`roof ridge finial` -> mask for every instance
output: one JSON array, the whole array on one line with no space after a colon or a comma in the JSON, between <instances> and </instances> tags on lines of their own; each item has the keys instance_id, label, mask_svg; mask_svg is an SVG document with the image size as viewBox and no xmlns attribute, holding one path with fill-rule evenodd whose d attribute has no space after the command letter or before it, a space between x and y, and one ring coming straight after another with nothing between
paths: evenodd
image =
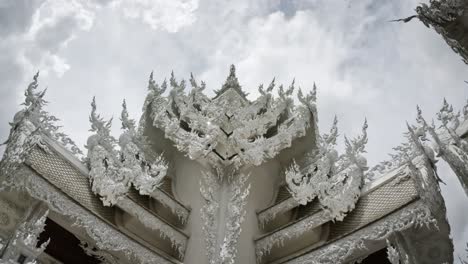
<instances>
[{"instance_id":1,"label":"roof ridge finial","mask_svg":"<svg viewBox=\"0 0 468 264\"><path fill-rule=\"evenodd\" d=\"M239 94L245 98L246 98L247 94L243 91L236 75L236 69L234 64L231 64L229 74L224 84L223 84L221 89L214 92L217 94L215 98L231 88L236 90Z\"/></svg>"},{"instance_id":2,"label":"roof ridge finial","mask_svg":"<svg viewBox=\"0 0 468 264\"><path fill-rule=\"evenodd\" d=\"M235 65L233 64L231 64L230 69L230 71L225 83L223 86L224 89L224 86L236 87L240 87L237 76L236 77L236 72Z\"/></svg>"},{"instance_id":3,"label":"roof ridge finial","mask_svg":"<svg viewBox=\"0 0 468 264\"><path fill-rule=\"evenodd\" d=\"M230 68L230 72L229 77L236 77L236 72L235 65L233 64L231 64Z\"/></svg>"}]
</instances>

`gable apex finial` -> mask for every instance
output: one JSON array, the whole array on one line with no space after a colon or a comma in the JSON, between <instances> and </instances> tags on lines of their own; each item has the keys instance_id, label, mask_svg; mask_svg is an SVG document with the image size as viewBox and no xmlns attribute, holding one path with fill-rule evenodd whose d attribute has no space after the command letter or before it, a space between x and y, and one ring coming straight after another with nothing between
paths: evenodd
<instances>
[{"instance_id":1,"label":"gable apex finial","mask_svg":"<svg viewBox=\"0 0 468 264\"><path fill-rule=\"evenodd\" d=\"M234 64L231 64L229 74L225 82L220 90L215 90L216 95L215 98L216 98L222 94L226 91L230 89L233 89L237 91L242 97L246 98L247 94L243 91L236 75L236 71L235 66Z\"/></svg>"},{"instance_id":2,"label":"gable apex finial","mask_svg":"<svg viewBox=\"0 0 468 264\"><path fill-rule=\"evenodd\" d=\"M230 72L229 77L236 77L235 70L236 72L235 65L233 64L231 64L230 68Z\"/></svg>"}]
</instances>

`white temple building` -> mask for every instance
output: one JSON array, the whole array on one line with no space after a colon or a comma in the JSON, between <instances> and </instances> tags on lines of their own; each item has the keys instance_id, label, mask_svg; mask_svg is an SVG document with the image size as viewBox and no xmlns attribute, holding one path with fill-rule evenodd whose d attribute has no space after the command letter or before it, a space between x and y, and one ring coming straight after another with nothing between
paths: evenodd
<instances>
[{"instance_id":1,"label":"white temple building","mask_svg":"<svg viewBox=\"0 0 468 264\"><path fill-rule=\"evenodd\" d=\"M110 135L111 121L100 118L93 98L90 119L92 133L87 142L87 156L79 159L80 154L73 142L53 125L55 118L44 111L44 92L38 92L37 74L26 90L25 108L15 115L2 164L1 220L2 258L13 263L103 263L353 263L359 261L365 263L453 263L453 248L443 200L440 193L434 150L426 143L429 134L438 145L437 154L453 164L452 168L462 174L466 173L467 155L466 129L468 110L465 106L463 121L445 101L439 117L443 130L426 123L419 110L416 125L408 125L408 142L399 147L394 159L369 169L365 157L367 121L363 124L362 133L351 139L345 138L345 154L335 150L338 134L336 118L328 133L320 133L317 124L316 87L308 94L297 91L298 104L293 103L294 83L288 87L276 86L274 81L267 87L259 86L260 97L252 102L246 99L232 65L227 79L214 98L208 98L203 92L205 85L190 78L191 89L187 94L184 80L178 82L172 74L169 83L158 84L150 77L143 114L138 124L128 116L125 101L121 112L122 133L118 139Z\"/></svg>"},{"instance_id":2,"label":"white temple building","mask_svg":"<svg viewBox=\"0 0 468 264\"><path fill-rule=\"evenodd\" d=\"M14 116L5 152L0 164L0 263L75 264L92 263L146 264L161 263L182 264L286 263L309 264L366 263L417 264L454 263L453 248L436 162L441 159L445 160L455 172L468 196L468 103L459 113L444 100L440 112L435 116L436 124L426 122L421 110L417 107L417 120L408 124L407 141L396 147L391 159L369 169L366 161L367 121L363 120L362 133L349 137L339 137L337 120L330 120L331 128L318 128L316 87L306 94L292 84L286 87L276 84L274 79L268 86L259 85L260 96L254 101L248 100L236 75L235 67L231 66L226 80L213 98L204 95L205 84L190 76L189 82L177 80L173 73L168 82L156 83L151 73L148 84L148 94L143 105L143 114L138 122L129 117L124 100L118 126L122 127L121 135L117 138L110 134L112 120L106 120L99 115L98 98L92 100L89 118L91 127L85 154L55 124L56 118L45 111L45 91L39 90L38 73L26 89L23 109ZM337 152L337 141L345 141L344 153Z\"/></svg>"}]
</instances>

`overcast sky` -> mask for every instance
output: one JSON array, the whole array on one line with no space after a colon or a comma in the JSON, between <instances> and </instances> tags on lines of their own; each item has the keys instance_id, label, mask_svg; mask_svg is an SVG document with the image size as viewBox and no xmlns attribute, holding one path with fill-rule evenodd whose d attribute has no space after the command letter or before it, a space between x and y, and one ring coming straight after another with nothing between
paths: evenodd
<instances>
[{"instance_id":1,"label":"overcast sky","mask_svg":"<svg viewBox=\"0 0 468 264\"><path fill-rule=\"evenodd\" d=\"M414 20L409 24L392 23L388 20L409 16L421 0L395 0L391 1L371 0L311 0L307 1L261 0L251 1L183 0L0 0L0 138L6 139L9 130L8 123L19 109L24 90L35 72L40 69L40 84L42 88L48 87L46 98L49 102L48 111L60 118L65 131L83 148L88 135L90 102L95 95L99 112L108 117L119 117L121 101L125 98L131 115L135 118L140 117L149 73L154 70L156 80L161 81L174 70L176 77L187 78L192 71L197 79L205 80L210 93L221 86L227 75L230 64L236 64L239 80L251 99L256 97L259 83L269 83L274 76L278 83L289 84L294 77L302 90L309 90L316 81L318 88L319 126L322 131L328 130L334 115L338 115L340 134L352 135L358 133L366 116L369 123L368 161L373 164L386 158L392 147L401 143L406 120L414 122L416 104L420 105L426 118L431 119L440 106L444 97L459 110L468 98L468 87L464 82L468 77L468 68L435 31ZM441 173L448 186L442 186L446 202L457 254L465 255L463 248L468 238L468 201L455 176L441 164ZM114 124L114 132L118 135L120 124Z\"/></svg>"}]
</instances>

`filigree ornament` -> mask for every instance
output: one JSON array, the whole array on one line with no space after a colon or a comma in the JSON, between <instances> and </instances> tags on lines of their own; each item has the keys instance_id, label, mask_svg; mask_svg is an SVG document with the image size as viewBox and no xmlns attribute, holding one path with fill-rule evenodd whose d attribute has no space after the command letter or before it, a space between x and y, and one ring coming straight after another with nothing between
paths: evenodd
<instances>
[{"instance_id":1,"label":"filigree ornament","mask_svg":"<svg viewBox=\"0 0 468 264\"><path fill-rule=\"evenodd\" d=\"M205 201L205 205L200 209L201 217L204 224L202 228L204 233L207 252L208 258L211 264L216 264L219 257L217 254L217 249L218 245L216 239L217 241L217 216L219 208L219 204L216 195L216 193L219 188L219 184L217 180L215 175L210 172L203 172L202 182L200 184L200 190L201 194Z\"/></svg>"},{"instance_id":2,"label":"filigree ornament","mask_svg":"<svg viewBox=\"0 0 468 264\"><path fill-rule=\"evenodd\" d=\"M346 215L353 210L361 194L361 190L364 183L363 177L364 175L361 169L354 165L352 165L334 176L328 184L328 188L321 191L319 197L320 204L333 220L343 221Z\"/></svg>"},{"instance_id":3,"label":"filigree ornament","mask_svg":"<svg viewBox=\"0 0 468 264\"><path fill-rule=\"evenodd\" d=\"M100 195L105 206L116 204L121 197L125 196L132 184L144 195L150 195L160 186L161 182L167 171L167 164L161 156L154 155L152 162L148 161L145 151L146 147L144 138L137 133L134 120L129 119L125 101L123 104L123 110L121 115L122 127L124 131L120 137L118 143L120 151L115 150L116 141L110 134L111 120L106 121L96 113L96 105L95 100L93 97L91 116L90 114L91 130L96 133L89 137L87 145L88 151L88 159L90 170L90 179L92 184L92 188L95 193Z\"/></svg>"},{"instance_id":4,"label":"filigree ornament","mask_svg":"<svg viewBox=\"0 0 468 264\"><path fill-rule=\"evenodd\" d=\"M425 136L427 132L433 138L433 148L426 144L420 147L435 166L435 152L437 153L437 157L443 158L449 165L458 177L465 191L468 196L468 142L462 138L456 131L460 124L459 113L454 113L452 105L451 107L444 98L443 106L437 114L437 118L441 124L438 130L433 122L430 126L423 117L421 109L417 107L417 121L420 127L415 130L411 127L410 131L412 136L421 138L421 141L428 141Z\"/></svg>"},{"instance_id":5,"label":"filigree ornament","mask_svg":"<svg viewBox=\"0 0 468 264\"><path fill-rule=\"evenodd\" d=\"M159 231L162 238L168 238L171 242L172 247L177 250L179 257L183 259L185 251L188 238L182 233L166 223L147 210L129 199L123 199L117 202L117 206L118 206L136 218L141 223L146 227L150 229Z\"/></svg>"},{"instance_id":6,"label":"filigree ornament","mask_svg":"<svg viewBox=\"0 0 468 264\"><path fill-rule=\"evenodd\" d=\"M119 137L120 155L122 166L123 174L131 175L132 183L142 195L151 195L160 185L167 172L168 165L161 155L153 155L151 162L146 156L145 150L149 153L147 146L146 140L144 137L137 133L134 120L129 119L125 100L122 106L123 108L121 116L123 134Z\"/></svg>"},{"instance_id":7,"label":"filigree ornament","mask_svg":"<svg viewBox=\"0 0 468 264\"><path fill-rule=\"evenodd\" d=\"M305 230L311 230L329 221L330 219L326 212L323 211L312 215L292 225L289 225L274 233L270 235L263 237L256 241L256 253L257 261L260 263L264 256L269 254L274 246L281 246L285 244L284 242L292 239L297 238L304 234Z\"/></svg>"},{"instance_id":8,"label":"filigree ornament","mask_svg":"<svg viewBox=\"0 0 468 264\"><path fill-rule=\"evenodd\" d=\"M406 253L402 252L399 252L396 247L393 246L387 238L386 242L387 244L387 257L391 264L409 264L409 257Z\"/></svg>"},{"instance_id":9,"label":"filigree ornament","mask_svg":"<svg viewBox=\"0 0 468 264\"><path fill-rule=\"evenodd\" d=\"M426 27L432 26L436 32L440 34L451 48L463 58L464 62L468 64L468 52L459 40L453 38L450 34L447 25L463 15L465 2L462 0L431 0L428 5L424 3L417 7L416 10L417 16Z\"/></svg>"},{"instance_id":10,"label":"filigree ornament","mask_svg":"<svg viewBox=\"0 0 468 264\"><path fill-rule=\"evenodd\" d=\"M61 215L70 217L72 224L83 229L92 240L97 248L101 250L113 252L120 252L126 257L128 261L137 261L138 263L149 264L155 263L168 264L171 262L142 246L102 220L79 205L66 195L60 192L48 182L36 174L26 167L22 167L16 172L20 180L10 183L12 190L25 191L32 197L47 204L49 209Z\"/></svg>"},{"instance_id":11,"label":"filigree ornament","mask_svg":"<svg viewBox=\"0 0 468 264\"><path fill-rule=\"evenodd\" d=\"M276 204L272 207L268 208L268 209L263 211L258 214L258 220L262 227L267 223L274 219L276 216L282 213L292 209L298 206L298 203L296 199L292 198L293 199L286 199L277 204Z\"/></svg>"},{"instance_id":12,"label":"filigree ornament","mask_svg":"<svg viewBox=\"0 0 468 264\"><path fill-rule=\"evenodd\" d=\"M386 240L387 244L387 257L391 264L400 264L400 257L398 252L396 248L393 246L391 244L388 240Z\"/></svg>"},{"instance_id":13,"label":"filigree ornament","mask_svg":"<svg viewBox=\"0 0 468 264\"><path fill-rule=\"evenodd\" d=\"M400 232L410 228L418 228L424 226L429 228L434 226L436 221L432 216L430 210L423 204L417 203L409 205L405 208L390 215L376 222L365 228L361 229L346 237L311 252L298 257L287 262L289 264L328 264L347 263L354 252L362 252L363 249L366 249L366 244L375 241L384 241L396 232Z\"/></svg>"},{"instance_id":14,"label":"filigree ornament","mask_svg":"<svg viewBox=\"0 0 468 264\"><path fill-rule=\"evenodd\" d=\"M91 104L92 108L90 117L91 127L91 131L96 133L88 138L86 147L88 150L88 159L90 170L89 175L93 192L101 196L104 205L109 206L117 203L117 201L126 195L131 183L131 179L130 175L121 173L123 172L121 163L118 158L118 153L115 149L116 140L110 135L110 131L112 119L106 121L96 113L96 103L94 97Z\"/></svg>"},{"instance_id":15,"label":"filigree ornament","mask_svg":"<svg viewBox=\"0 0 468 264\"><path fill-rule=\"evenodd\" d=\"M204 82L200 87L191 74L190 81L192 89L189 93L185 93L185 80L178 82L172 73L170 80L171 89L168 96L162 96L161 88L150 78L151 91L147 97L144 110L144 115L152 120L154 126L164 131L165 136L170 139L178 150L184 153L191 159L200 159L207 160L213 167L221 163L228 164L233 164L237 167L244 165L259 165L268 159L274 158L282 149L289 147L294 139L305 135L305 131L311 124L312 116L316 117L316 111L314 105L315 96L309 95L304 98L301 92L301 100L303 104L295 107L293 102L292 95L295 88L294 82L285 90L281 85L278 90L278 97L273 96L272 92L275 86L274 79L267 89L259 86L260 97L253 102L248 101L237 79L234 66L231 66L230 72L225 83L214 98L210 99L201 92L205 87ZM168 83L164 82L160 85L166 89Z\"/></svg>"},{"instance_id":16,"label":"filigree ornament","mask_svg":"<svg viewBox=\"0 0 468 264\"><path fill-rule=\"evenodd\" d=\"M396 153L390 155L392 160L384 161L370 169L367 178L372 179L389 172L406 164L408 160L412 160L423 153L435 169L438 156L447 162L458 177L468 196L468 142L460 137L464 130L459 128L467 126L468 103L464 108L462 112L464 117L462 122L460 112L455 112L452 106L444 99L441 109L436 115L440 124L437 128L435 123L428 124L422 115L421 109L417 106L417 125L408 125L410 131L406 135L410 140L395 148ZM419 148L414 148L412 142L417 142ZM417 141L412 140L411 137L417 138Z\"/></svg>"},{"instance_id":17,"label":"filigree ornament","mask_svg":"<svg viewBox=\"0 0 468 264\"><path fill-rule=\"evenodd\" d=\"M39 235L44 231L46 218L47 220L48 210L39 210L35 212L30 211L27 215L27 219L23 222L21 222L8 243L6 245L5 249L2 250L2 260L7 261L6 263L16 263L16 261L22 254L27 262L28 263L36 263L36 259L46 248L50 241L49 239L39 245Z\"/></svg>"},{"instance_id":18,"label":"filigree ornament","mask_svg":"<svg viewBox=\"0 0 468 264\"><path fill-rule=\"evenodd\" d=\"M119 263L116 257L112 256L113 255L109 253L98 249L87 242L82 241L81 240L79 245L87 255L91 256L101 261L101 263L106 264L117 264Z\"/></svg>"},{"instance_id":19,"label":"filigree ornament","mask_svg":"<svg viewBox=\"0 0 468 264\"><path fill-rule=\"evenodd\" d=\"M167 237L172 241L172 246L177 249L180 256L183 257L186 246L186 238L181 234L175 231L169 226L141 207L135 205L127 199L125 199L131 185L135 186L143 195L152 195L155 193L167 171L167 164L161 156L153 156L152 163L146 158L144 138L137 133L135 126L135 121L129 119L125 101L123 104L123 110L121 115L122 127L124 131L120 137L118 142L120 149L118 152L115 147L116 141L110 134L111 120L106 121L96 113L96 104L93 98L90 120L92 129L90 130L96 133L89 137L87 146L88 150L88 159L90 167L89 174L92 186L92 190L101 197L103 204L107 206L116 205L137 218L145 226L150 229L160 231L162 237Z\"/></svg>"},{"instance_id":20,"label":"filigree ornament","mask_svg":"<svg viewBox=\"0 0 468 264\"><path fill-rule=\"evenodd\" d=\"M338 134L336 116L330 133L324 135L320 138L318 154L310 152L310 156L315 158L310 159L308 166L302 171L294 161L290 168L286 172L286 182L293 198L300 204L304 205L311 201L317 197L321 205L332 217L332 219L341 221L345 218L346 213L354 209L355 204L360 196L361 189L364 183L364 172L367 168L367 164L366 159L362 155L365 151L364 147L367 142L367 121L363 124L362 135L350 141L345 137L346 153L339 157L335 147Z\"/></svg>"},{"instance_id":21,"label":"filigree ornament","mask_svg":"<svg viewBox=\"0 0 468 264\"><path fill-rule=\"evenodd\" d=\"M16 113L13 120L10 124L11 127L9 137L2 145L7 144L0 167L0 171L8 177L25 159L30 150L37 146L41 147L44 151L48 151L47 147L42 140L42 136L48 137L60 143L72 153L76 155L82 155L81 151L71 139L67 135L60 131L60 127L56 123L59 119L45 111L44 107L48 104L44 99L46 90L37 92L39 72L34 75L33 80L28 86L25 93L24 109Z\"/></svg>"}]
</instances>

